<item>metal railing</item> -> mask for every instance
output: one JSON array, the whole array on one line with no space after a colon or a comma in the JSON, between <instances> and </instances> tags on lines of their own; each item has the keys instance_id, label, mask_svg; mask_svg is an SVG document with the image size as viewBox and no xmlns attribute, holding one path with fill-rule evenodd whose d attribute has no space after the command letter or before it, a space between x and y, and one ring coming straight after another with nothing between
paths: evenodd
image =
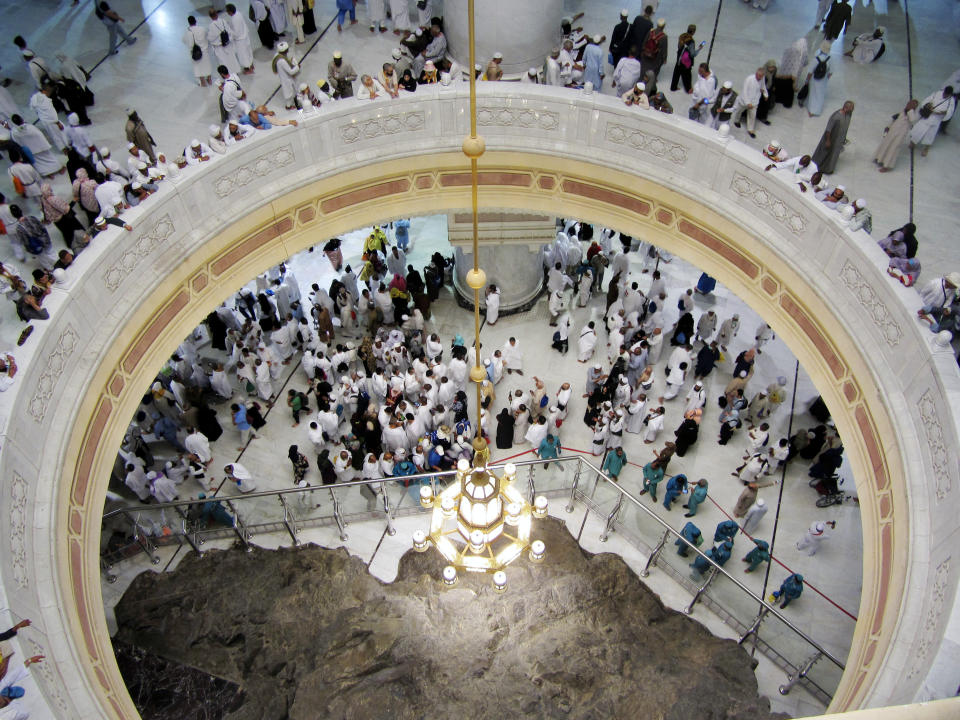
<instances>
[{"instance_id":1,"label":"metal railing","mask_svg":"<svg viewBox=\"0 0 960 720\"><path fill-rule=\"evenodd\" d=\"M646 564L638 575L648 577L653 566L662 569L692 594L684 613L691 614L698 603L706 604L739 634L739 644L752 640L754 647L768 656L789 675L779 691L785 695L799 681L827 704L844 669L844 662L688 540L636 496L608 476L582 455L568 455L550 460L550 469L537 471L540 459L514 461L515 466L527 468L527 484L531 499L536 493L566 498L565 512L572 513L580 503L604 524L598 540L605 543L614 532L647 554ZM398 516L428 512L419 505L419 486L430 483L435 497L456 477L454 470L375 480L361 480L303 488L295 488L119 508L104 515L105 523L120 519L132 528L133 542L120 552L104 553L100 561L105 581L113 582L112 565L138 551L148 555L152 564L159 564L158 545L180 542L202 555L204 543L211 537L232 537L248 551L255 533L286 532L294 544L299 544L298 534L306 527L336 526L341 541L347 541L349 522L383 519L388 536L397 533L392 520ZM690 552L707 563L707 571L699 578L686 579L665 550L670 541L688 551L683 557L684 565ZM178 524L164 523L158 534L156 515L164 519L168 511L176 514ZM824 660L834 667L833 675L813 676ZM640 521L633 528L623 517L631 508ZM329 493L329 507L323 509L314 499ZM780 626L762 633L775 622ZM149 533L148 522L154 525L154 533ZM367 495L354 490L369 488ZM573 467L572 477L563 469ZM546 476L537 482L538 471Z\"/></svg>"}]
</instances>

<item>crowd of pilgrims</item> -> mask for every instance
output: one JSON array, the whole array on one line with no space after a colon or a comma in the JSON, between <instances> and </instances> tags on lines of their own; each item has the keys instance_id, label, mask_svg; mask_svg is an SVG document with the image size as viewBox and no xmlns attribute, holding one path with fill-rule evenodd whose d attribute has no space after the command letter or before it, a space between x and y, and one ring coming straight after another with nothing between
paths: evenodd
<instances>
[{"instance_id":1,"label":"crowd of pilgrims","mask_svg":"<svg viewBox=\"0 0 960 720\"><path fill-rule=\"evenodd\" d=\"M179 485L190 476L202 481L212 460L211 444L224 433L212 404L231 402L231 420L243 446L266 424L265 411L275 405L288 408L293 427L305 421L307 441L288 447L293 482L302 487L361 479L377 479L452 469L460 458L474 459L474 432L466 388L477 351L459 335L442 339L427 328L432 308L450 277L453 262L436 251L422 272L406 263L409 221L397 221L395 242L391 244L383 227L375 227L364 243L359 275L344 262L337 238L322 247L338 275L326 290L313 283L306 299L294 274L283 263L257 278L255 291L246 287L214 311L168 361L139 407L119 456L120 476L141 501L169 502L180 497ZM642 469L644 490L656 501L656 489L673 454L682 457L697 439L707 397L703 382L739 331L738 314L718 325L713 311L704 312L694 328L692 289L680 292L680 319L664 333L663 310L668 291L656 270L647 294L627 278L628 252L651 258L662 252L604 228L595 240L591 226L567 220L545 253L548 292L585 306L610 269L605 320L609 340L605 362L588 363L595 356L596 322L585 324L578 342L578 359L587 365L583 422L593 431L591 453L607 455L604 469L615 478L627 462L623 433L633 433L652 445L664 427L665 407L692 375L695 379L683 400L683 418L673 437ZM555 391L537 376L524 376L522 344L513 337L491 352L481 345L480 433L500 451L522 445L547 462L561 454L560 431L576 392L570 382L559 382ZM717 441L724 445L746 421L748 453L735 473L752 494L739 516L750 507L763 479L796 454L813 461L826 448L838 467L842 446L825 424L773 442L766 421L784 400L784 377L748 397L744 392L753 374L756 355L773 334L762 322L751 345L737 356L721 400ZM239 462L226 466L227 479L242 493L257 489L257 480ZM664 370L665 392L656 399L651 393L665 339L671 348ZM521 386L508 392L496 417L497 387L506 375L516 373ZM149 439L171 445L176 454L166 462L155 460ZM298 352L307 387L282 391L296 368ZM492 285L487 293L487 321L496 324L499 304L489 299L500 291ZM571 321L568 310L550 306L557 327ZM307 475L313 464L306 453L314 455L320 483ZM363 488L370 510L376 505L376 492ZM686 477L668 478L680 494ZM554 334L554 349L567 350ZM702 277L699 292L710 286Z\"/></svg>"}]
</instances>

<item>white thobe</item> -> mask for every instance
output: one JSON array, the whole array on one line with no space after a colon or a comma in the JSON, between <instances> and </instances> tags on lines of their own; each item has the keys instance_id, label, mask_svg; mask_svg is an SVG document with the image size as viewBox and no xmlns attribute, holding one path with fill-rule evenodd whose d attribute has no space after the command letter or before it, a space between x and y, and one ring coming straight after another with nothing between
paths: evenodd
<instances>
[{"instance_id":1,"label":"white thobe","mask_svg":"<svg viewBox=\"0 0 960 720\"><path fill-rule=\"evenodd\" d=\"M232 397L233 391L226 373L225 371L214 371L210 379L210 385L217 394L228 399Z\"/></svg>"},{"instance_id":2,"label":"white thobe","mask_svg":"<svg viewBox=\"0 0 960 720\"><path fill-rule=\"evenodd\" d=\"M32 95L28 105L37 115L39 123L50 139L52 143L59 151L67 148L67 141L63 131L60 126L61 124L56 110L51 99L43 93L38 91Z\"/></svg>"},{"instance_id":3,"label":"white thobe","mask_svg":"<svg viewBox=\"0 0 960 720\"><path fill-rule=\"evenodd\" d=\"M283 96L285 104L288 106L293 104L293 99L296 93L296 76L300 71L300 65L296 59L281 56L277 59L276 68L281 87L281 92Z\"/></svg>"},{"instance_id":4,"label":"white thobe","mask_svg":"<svg viewBox=\"0 0 960 720\"><path fill-rule=\"evenodd\" d=\"M519 345L511 345L509 340L502 346L502 355L504 363L507 369L517 371L522 370L523 360Z\"/></svg>"},{"instance_id":5,"label":"white thobe","mask_svg":"<svg viewBox=\"0 0 960 720\"><path fill-rule=\"evenodd\" d=\"M34 156L36 170L42 175L46 176L59 172L64 163L52 151L50 143L41 131L32 125L25 123L19 126L13 125L10 131L11 139L18 144L26 146Z\"/></svg>"},{"instance_id":6,"label":"white thobe","mask_svg":"<svg viewBox=\"0 0 960 720\"><path fill-rule=\"evenodd\" d=\"M208 438L198 431L187 435L184 441L184 445L189 452L197 456L202 463L206 463L212 459L212 453L210 447Z\"/></svg>"},{"instance_id":7,"label":"white thobe","mask_svg":"<svg viewBox=\"0 0 960 720\"><path fill-rule=\"evenodd\" d=\"M278 35L283 33L286 29L287 20L286 11L284 0L268 0L270 20L273 29Z\"/></svg>"},{"instance_id":8,"label":"white thobe","mask_svg":"<svg viewBox=\"0 0 960 720\"><path fill-rule=\"evenodd\" d=\"M89 158L91 154L90 148L93 144L90 140L88 135L85 129L79 126L68 125L65 130L66 137L70 144L75 150L79 154L83 157Z\"/></svg>"},{"instance_id":9,"label":"white thobe","mask_svg":"<svg viewBox=\"0 0 960 720\"><path fill-rule=\"evenodd\" d=\"M384 0L367 0L367 6L371 29L375 26L380 27L385 20L386 16Z\"/></svg>"},{"instance_id":10,"label":"white thobe","mask_svg":"<svg viewBox=\"0 0 960 720\"><path fill-rule=\"evenodd\" d=\"M920 105L921 109L925 104L931 104L934 112L927 118L920 117L914 125L909 136L911 143L916 144L931 145L939 130L941 123L951 118L955 109L955 100L950 96L944 99L942 90L931 93Z\"/></svg>"},{"instance_id":11,"label":"white thobe","mask_svg":"<svg viewBox=\"0 0 960 720\"><path fill-rule=\"evenodd\" d=\"M100 184L95 191L95 197L99 205L102 213L108 208L115 209L119 205L123 203L123 187L120 183L111 180Z\"/></svg>"},{"instance_id":12,"label":"white thobe","mask_svg":"<svg viewBox=\"0 0 960 720\"><path fill-rule=\"evenodd\" d=\"M390 8L395 30L411 30L409 0L390 0Z\"/></svg>"},{"instance_id":13,"label":"white thobe","mask_svg":"<svg viewBox=\"0 0 960 720\"><path fill-rule=\"evenodd\" d=\"M227 22L223 17L218 17L217 20L211 22L207 30L207 38L209 42L218 63L226 66L231 73L235 73L239 71L237 56L235 50L234 40ZM223 46L221 40L221 31L225 31L231 36L228 46Z\"/></svg>"},{"instance_id":14,"label":"white thobe","mask_svg":"<svg viewBox=\"0 0 960 720\"><path fill-rule=\"evenodd\" d=\"M559 56L560 74L561 83L564 85L580 82L583 76L583 71L574 67L575 61L573 55L565 49L562 49Z\"/></svg>"},{"instance_id":15,"label":"white thobe","mask_svg":"<svg viewBox=\"0 0 960 720\"><path fill-rule=\"evenodd\" d=\"M247 18L238 10L233 16L227 15L227 20L231 37L231 42L235 45L234 49L240 66L245 69L253 66L254 60Z\"/></svg>"},{"instance_id":16,"label":"white thobe","mask_svg":"<svg viewBox=\"0 0 960 720\"><path fill-rule=\"evenodd\" d=\"M592 357L597 340L596 334L594 330L587 328L581 332L578 342L578 360L584 362L588 360Z\"/></svg>"},{"instance_id":17,"label":"white thobe","mask_svg":"<svg viewBox=\"0 0 960 720\"><path fill-rule=\"evenodd\" d=\"M805 167L800 166L800 161L803 156L797 156L775 164L777 170L782 170L798 176L802 180L809 182L811 178L818 170L816 163L811 160L809 164Z\"/></svg>"},{"instance_id":18,"label":"white thobe","mask_svg":"<svg viewBox=\"0 0 960 720\"><path fill-rule=\"evenodd\" d=\"M555 86L560 86L563 84L561 80L561 69L558 60L551 57L546 58L545 71L545 84Z\"/></svg>"},{"instance_id":19,"label":"white thobe","mask_svg":"<svg viewBox=\"0 0 960 720\"><path fill-rule=\"evenodd\" d=\"M211 75L207 59L209 47L206 29L196 25L186 29L182 37L183 44L187 46L192 65L193 74L197 78L205 78ZM201 50L202 54L199 60L194 60L192 56L192 51L194 44Z\"/></svg>"},{"instance_id":20,"label":"white thobe","mask_svg":"<svg viewBox=\"0 0 960 720\"><path fill-rule=\"evenodd\" d=\"M486 298L486 318L487 324L494 325L499 318L500 292L496 291L497 292L491 292Z\"/></svg>"},{"instance_id":21,"label":"white thobe","mask_svg":"<svg viewBox=\"0 0 960 720\"><path fill-rule=\"evenodd\" d=\"M694 84L691 98L694 106L700 105L700 111L699 120L702 124L706 124L710 116L709 110L715 100L719 88L715 74L711 73L706 78L702 77L698 74Z\"/></svg>"},{"instance_id":22,"label":"white thobe","mask_svg":"<svg viewBox=\"0 0 960 720\"><path fill-rule=\"evenodd\" d=\"M629 57L624 57L620 61L614 71L613 79L616 86L617 97L621 97L627 92L631 91L642 76L642 66L640 61L635 58Z\"/></svg>"}]
</instances>

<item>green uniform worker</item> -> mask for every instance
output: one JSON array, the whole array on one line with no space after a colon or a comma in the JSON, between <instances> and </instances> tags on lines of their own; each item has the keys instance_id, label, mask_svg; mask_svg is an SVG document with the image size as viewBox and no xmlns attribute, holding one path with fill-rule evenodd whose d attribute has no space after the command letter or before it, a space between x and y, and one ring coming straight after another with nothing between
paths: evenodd
<instances>
[{"instance_id":1,"label":"green uniform worker","mask_svg":"<svg viewBox=\"0 0 960 720\"><path fill-rule=\"evenodd\" d=\"M768 542L757 539L752 539L756 546L743 558L743 562L749 563L748 568L744 571L747 573L754 571L759 565L770 560L769 547Z\"/></svg>"},{"instance_id":2,"label":"green uniform worker","mask_svg":"<svg viewBox=\"0 0 960 720\"><path fill-rule=\"evenodd\" d=\"M642 471L643 475L643 488L640 493L641 495L649 492L653 501L657 502L656 492L657 484L663 480L664 476L664 470L658 465L658 460L654 460L644 466Z\"/></svg>"},{"instance_id":3,"label":"green uniform worker","mask_svg":"<svg viewBox=\"0 0 960 720\"><path fill-rule=\"evenodd\" d=\"M606 458L603 464L602 471L608 474L612 479L616 481L622 469L627 464L627 457L622 447L618 447L612 452L608 453Z\"/></svg>"},{"instance_id":4,"label":"green uniform worker","mask_svg":"<svg viewBox=\"0 0 960 720\"><path fill-rule=\"evenodd\" d=\"M692 517L696 515L698 505L706 499L708 484L706 479L700 479L698 483L693 489L689 501L683 507L688 508L688 511L684 517Z\"/></svg>"}]
</instances>

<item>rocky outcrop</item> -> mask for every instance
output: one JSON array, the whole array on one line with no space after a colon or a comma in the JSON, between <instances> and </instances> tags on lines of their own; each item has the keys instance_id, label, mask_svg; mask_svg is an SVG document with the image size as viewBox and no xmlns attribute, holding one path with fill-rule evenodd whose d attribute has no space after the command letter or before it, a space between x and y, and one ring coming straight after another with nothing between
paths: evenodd
<instances>
[{"instance_id":1,"label":"rocky outcrop","mask_svg":"<svg viewBox=\"0 0 960 720\"><path fill-rule=\"evenodd\" d=\"M464 573L455 588L444 588L438 580L443 563L437 552L407 553L401 560L397 581L385 585L371 576L362 562L343 551L309 547L275 550L209 552L202 558L191 557L169 574L144 573L135 580L116 609L119 640L238 684L244 691L242 707L223 711L227 720L502 717L569 718L755 719L772 717L767 700L759 696L751 657L733 641L716 638L697 622L665 607L617 555L585 553L559 521L549 519L536 523L535 536L547 542L548 558L539 565L520 559L508 568L508 592L495 594L489 576Z\"/></svg>"}]
</instances>

